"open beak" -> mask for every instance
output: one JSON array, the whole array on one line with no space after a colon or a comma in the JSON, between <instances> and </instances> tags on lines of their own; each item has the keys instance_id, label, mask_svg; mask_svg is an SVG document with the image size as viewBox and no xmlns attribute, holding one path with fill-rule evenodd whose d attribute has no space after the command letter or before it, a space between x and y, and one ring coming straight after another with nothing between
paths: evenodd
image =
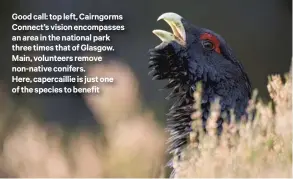
<instances>
[{"instance_id":1,"label":"open beak","mask_svg":"<svg viewBox=\"0 0 293 179\"><path fill-rule=\"evenodd\" d=\"M153 30L153 33L160 38L163 42L167 42L176 41L180 44L184 46L186 45L186 34L182 21L182 17L179 15L175 13L169 12L170 13L165 13L161 15L158 19L158 21L162 19L166 21L171 28L173 33L173 34L169 32L162 30Z\"/></svg>"}]
</instances>

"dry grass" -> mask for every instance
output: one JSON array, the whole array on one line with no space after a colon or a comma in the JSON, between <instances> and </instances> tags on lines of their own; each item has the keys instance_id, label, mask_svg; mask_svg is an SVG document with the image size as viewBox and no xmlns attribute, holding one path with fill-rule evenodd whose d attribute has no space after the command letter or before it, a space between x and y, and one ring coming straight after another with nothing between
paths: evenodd
<instances>
[{"instance_id":1,"label":"dry grass","mask_svg":"<svg viewBox=\"0 0 293 179\"><path fill-rule=\"evenodd\" d=\"M68 134L58 126L54 126L35 122L34 118L27 110L19 109L8 99L6 94L1 94L1 116L0 143L3 147L0 157L0 173L4 177L93 177L158 177L162 172L162 166L165 162L165 134L162 128L157 125L151 112L142 110L138 94L138 86L135 78L129 68L121 64L114 63L103 66L100 65L91 67L88 75L101 76L106 76L110 74L118 81L113 84L104 84L102 94L100 95L88 95L84 96L89 106L99 123L103 124L103 136L98 136L92 132L86 130L82 130L76 134Z\"/></svg>"},{"instance_id":2,"label":"dry grass","mask_svg":"<svg viewBox=\"0 0 293 179\"><path fill-rule=\"evenodd\" d=\"M68 138L67 134L60 127L36 122L28 111L14 105L5 93L0 93L0 143L2 147L0 157L0 177L161 177L163 172L162 167L165 163L165 135L164 130L158 127L151 112L142 110L137 81L129 68L121 64L112 63L104 66L93 66L89 71L89 76L106 76L111 74L118 81L113 84L103 84L101 95L90 95L84 96L87 103L99 123L103 124L103 137L84 130ZM219 140L215 133L215 123L219 114L219 106L215 104L209 121L208 134L203 134L200 124L200 112L193 114L194 121L192 126L195 132L190 134L190 143L184 152L183 161L178 161L174 158L175 169L178 177L290 177L292 165L292 89L291 76L287 75L284 84L279 75L270 77L268 88L274 103L264 104L260 101L252 100L248 110L257 110L256 119L252 122L237 124L233 122L225 125L223 134ZM195 98L200 100L200 93L196 93Z\"/></svg>"},{"instance_id":3,"label":"dry grass","mask_svg":"<svg viewBox=\"0 0 293 179\"><path fill-rule=\"evenodd\" d=\"M183 160L179 161L174 157L176 176L181 178L186 177L200 178L205 177L227 177L231 178L238 177L258 177L262 178L271 177L282 177L291 178L292 174L292 78L291 74L286 74L284 83L280 75L274 75L269 77L268 88L270 95L272 99L272 103L264 104L260 100L256 100L256 92L247 109L250 114L247 118L252 118L252 111L256 111L255 117L253 121L244 118L242 123L236 123L234 118L230 124L225 123L223 133L219 139L216 133L216 122L219 116L220 106L216 103L213 105L207 129L208 133L204 134L201 128L201 122L200 118L201 114L197 102L194 106L199 112L192 114L193 122L193 128L194 132L190 134L190 142L183 154ZM200 91L194 94L196 101L200 100Z\"/></svg>"}]
</instances>

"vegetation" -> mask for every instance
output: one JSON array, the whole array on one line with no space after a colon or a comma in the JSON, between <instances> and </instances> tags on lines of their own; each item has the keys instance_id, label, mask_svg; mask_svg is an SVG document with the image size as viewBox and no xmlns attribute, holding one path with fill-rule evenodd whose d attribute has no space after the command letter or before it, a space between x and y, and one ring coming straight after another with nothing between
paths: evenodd
<instances>
[{"instance_id":1,"label":"vegetation","mask_svg":"<svg viewBox=\"0 0 293 179\"><path fill-rule=\"evenodd\" d=\"M99 123L103 124L103 130L102 135L97 135L85 129L69 135L57 125L48 124L37 122L28 110L18 106L11 101L5 92L0 93L0 143L2 147L0 155L0 177L168 177L165 173L165 166L167 162L165 151L165 142L167 137L163 129L158 126L152 113L144 109L139 99L139 92L138 85L133 74L129 68L121 64L112 63L104 66L100 65L91 67L88 76L104 75L111 74L118 83L102 86L103 91L102 95L84 95L85 100ZM291 74L285 74L285 81L278 75L269 76L268 89L272 99L272 103L266 104L254 97L251 101L248 110L250 114L256 110L254 121L242 119L242 123L235 123L235 119L229 124L225 123L223 133L219 139L215 132L215 123L219 115L220 106L215 103L210 117L207 133L203 133L199 119L201 114L196 101L194 107L199 111L192 115L193 121L193 131L190 135L190 142L183 152L181 161L174 155L173 164L177 177L291 177L292 161L292 78ZM200 90L194 96L197 102L200 98Z\"/></svg>"}]
</instances>

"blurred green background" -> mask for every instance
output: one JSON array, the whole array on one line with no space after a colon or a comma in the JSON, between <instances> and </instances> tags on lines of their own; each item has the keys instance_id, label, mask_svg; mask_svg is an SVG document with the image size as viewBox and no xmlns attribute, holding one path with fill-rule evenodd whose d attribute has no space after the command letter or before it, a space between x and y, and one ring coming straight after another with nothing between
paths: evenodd
<instances>
[{"instance_id":1,"label":"blurred green background","mask_svg":"<svg viewBox=\"0 0 293 179\"><path fill-rule=\"evenodd\" d=\"M141 93L141 97L145 105L153 109L162 121L159 122L164 124L163 120L169 104L163 97L168 93L157 91L163 86L164 82L152 81L148 75L148 49L153 47L161 42L150 32L154 29L168 29L169 27L163 22L156 22L157 17L163 13L171 11L179 14L194 24L211 29L224 37L230 45L238 58L243 64L252 82L253 88L259 89L260 95L265 99L269 98L266 88L268 74L288 72L292 55L291 48L292 17L291 14L292 1L284 0L245 0L241 1L229 0L223 0L219 1L211 0L186 0L180 1L176 0L149 0L145 1L141 0L136 1L130 0L64 0L60 1L56 0L11 0L11 1L0 1L1 14L0 18L1 22L0 34L1 38L0 47L1 52L0 69L0 78L3 84L7 84L7 90L9 90L11 78L11 34L12 36L11 26L12 22L11 17L12 12L25 13L33 12L38 13L43 12L54 13L73 12L78 13L80 12L98 14L120 14L124 15L124 19L123 23L127 26L127 31L120 33L110 33L117 51L115 54L110 54L109 59L113 57L129 65L134 72L138 79ZM86 126L97 123L93 119L92 115L81 96L52 96L32 97L24 96L24 98L16 97L17 100L21 99L39 114L43 116L46 121L51 122L57 122L69 127ZM32 32L25 32L25 34L32 34Z\"/></svg>"}]
</instances>

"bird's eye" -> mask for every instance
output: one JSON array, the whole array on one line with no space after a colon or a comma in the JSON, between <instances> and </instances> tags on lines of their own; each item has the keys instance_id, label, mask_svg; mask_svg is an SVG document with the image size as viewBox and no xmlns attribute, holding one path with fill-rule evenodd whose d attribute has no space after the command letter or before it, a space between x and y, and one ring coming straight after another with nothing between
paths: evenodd
<instances>
[{"instance_id":1,"label":"bird's eye","mask_svg":"<svg viewBox=\"0 0 293 179\"><path fill-rule=\"evenodd\" d=\"M202 46L207 50L213 50L214 49L214 45L211 41L207 40L203 40L202 42Z\"/></svg>"}]
</instances>

